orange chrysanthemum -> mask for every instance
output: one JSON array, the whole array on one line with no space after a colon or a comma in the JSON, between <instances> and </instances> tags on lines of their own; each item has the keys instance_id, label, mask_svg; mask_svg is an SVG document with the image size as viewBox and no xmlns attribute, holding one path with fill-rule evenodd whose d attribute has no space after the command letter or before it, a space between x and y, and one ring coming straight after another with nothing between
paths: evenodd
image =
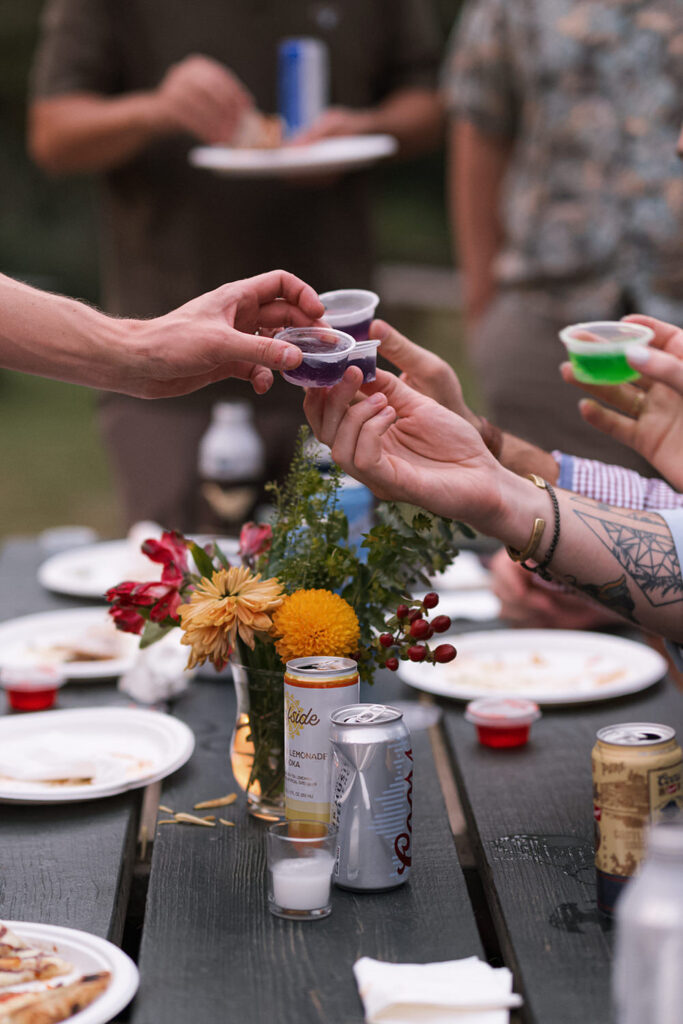
<instances>
[{"instance_id":1,"label":"orange chrysanthemum","mask_svg":"<svg viewBox=\"0 0 683 1024\"><path fill-rule=\"evenodd\" d=\"M178 608L183 635L181 642L191 647L188 669L204 663L208 659L219 668L225 664L236 642L237 634L253 650L255 632L270 634L273 630L272 614L283 602L282 588L277 578L262 580L260 574L253 574L247 567L232 567L213 572L211 579L203 578L190 597L190 602Z\"/></svg>"},{"instance_id":2,"label":"orange chrysanthemum","mask_svg":"<svg viewBox=\"0 0 683 1024\"><path fill-rule=\"evenodd\" d=\"M283 662L299 657L314 655L347 656L357 650L360 634L359 622L353 608L342 598L325 589L298 590L286 598L273 617L275 644L278 654Z\"/></svg>"}]
</instances>

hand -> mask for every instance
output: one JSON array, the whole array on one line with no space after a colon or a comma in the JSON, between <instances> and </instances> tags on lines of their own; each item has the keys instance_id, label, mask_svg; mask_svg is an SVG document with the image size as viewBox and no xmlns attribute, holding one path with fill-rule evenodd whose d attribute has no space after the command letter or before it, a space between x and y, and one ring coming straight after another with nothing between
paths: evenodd
<instances>
[{"instance_id":1,"label":"hand","mask_svg":"<svg viewBox=\"0 0 683 1024\"><path fill-rule=\"evenodd\" d=\"M201 55L193 55L170 67L154 95L157 116L162 126L168 131L184 131L209 144L230 143L244 113L255 106L253 98L236 76L219 62Z\"/></svg>"},{"instance_id":2,"label":"hand","mask_svg":"<svg viewBox=\"0 0 683 1024\"><path fill-rule=\"evenodd\" d=\"M302 132L292 140L292 145L306 145L325 138L366 134L371 134L375 129L374 118L371 111L355 110L344 107L332 107L325 110L310 127Z\"/></svg>"},{"instance_id":3,"label":"hand","mask_svg":"<svg viewBox=\"0 0 683 1024\"><path fill-rule=\"evenodd\" d=\"M369 337L381 340L381 346L378 353L402 371L400 379L420 393L430 398L478 427L479 419L467 406L463 398L462 389L458 378L451 366L437 355L415 344L384 321L377 319L370 326Z\"/></svg>"},{"instance_id":4,"label":"hand","mask_svg":"<svg viewBox=\"0 0 683 1024\"><path fill-rule=\"evenodd\" d=\"M579 406L581 414L588 423L638 452L678 489L683 491L683 467L680 460L680 453L683 446L683 349L683 330L649 317L639 315L624 318L653 328L655 335L650 347L638 347L637 352L627 357L632 366L646 375L636 384L593 386L576 381L569 363L562 364L561 371L564 380L575 384L599 401L582 400ZM607 408L599 402L607 403L614 408Z\"/></svg>"},{"instance_id":5,"label":"hand","mask_svg":"<svg viewBox=\"0 0 683 1024\"><path fill-rule=\"evenodd\" d=\"M520 480L500 467L485 447L476 429L458 416L417 392L391 374L378 370L376 382L363 387L366 395L356 396L363 376L357 367L349 367L341 383L330 389L308 389L303 407L315 435L332 449L333 458L344 470L363 482L380 498L407 501L444 516L463 519L485 531L501 516L505 516L499 480L501 474L514 481Z\"/></svg>"},{"instance_id":6,"label":"hand","mask_svg":"<svg viewBox=\"0 0 683 1024\"><path fill-rule=\"evenodd\" d=\"M121 356L125 361L122 385L115 388L140 397L155 398L182 395L227 377L249 380L258 395L268 390L273 382L272 369L294 368L302 361L299 347L265 336L254 336L256 330L272 331L281 327L310 325L323 315L324 308L313 289L295 276L283 271L273 271L251 278L225 285L192 301L164 316L145 322L119 321L132 333L135 357L131 366L130 349L124 342L121 347Z\"/></svg>"},{"instance_id":7,"label":"hand","mask_svg":"<svg viewBox=\"0 0 683 1024\"><path fill-rule=\"evenodd\" d=\"M501 549L492 559L489 567L492 575L492 589L501 602L500 618L518 628L531 628L594 629L622 622L618 616L586 598L542 581L509 558L505 550Z\"/></svg>"}]
</instances>

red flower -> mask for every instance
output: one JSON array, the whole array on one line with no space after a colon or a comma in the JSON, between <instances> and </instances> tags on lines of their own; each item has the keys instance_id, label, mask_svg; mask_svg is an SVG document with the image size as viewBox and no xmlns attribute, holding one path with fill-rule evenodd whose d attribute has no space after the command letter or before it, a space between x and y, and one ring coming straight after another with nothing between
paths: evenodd
<instances>
[{"instance_id":1,"label":"red flower","mask_svg":"<svg viewBox=\"0 0 683 1024\"><path fill-rule=\"evenodd\" d=\"M128 580L106 592L106 599L112 605L110 612L118 629L140 634L146 618L159 624L170 620L174 623L180 622L177 610L181 602L178 587L171 583L163 582L137 583Z\"/></svg>"},{"instance_id":2,"label":"red flower","mask_svg":"<svg viewBox=\"0 0 683 1024\"><path fill-rule=\"evenodd\" d=\"M184 537L176 531L165 531L160 540L154 539L148 539L141 546L142 551L154 562L160 563L164 566L161 578L164 583L179 585L183 582L184 574L188 571L187 554L187 544Z\"/></svg>"},{"instance_id":3,"label":"red flower","mask_svg":"<svg viewBox=\"0 0 683 1024\"><path fill-rule=\"evenodd\" d=\"M246 522L242 528L240 534L239 554L244 560L249 561L256 559L259 555L270 549L272 538L272 530L269 524L257 524L253 522Z\"/></svg>"},{"instance_id":4,"label":"red flower","mask_svg":"<svg viewBox=\"0 0 683 1024\"><path fill-rule=\"evenodd\" d=\"M140 635L143 631L146 620L133 608L123 608L119 606L115 606L109 609L109 613L113 618L116 628L122 631Z\"/></svg>"}]
</instances>

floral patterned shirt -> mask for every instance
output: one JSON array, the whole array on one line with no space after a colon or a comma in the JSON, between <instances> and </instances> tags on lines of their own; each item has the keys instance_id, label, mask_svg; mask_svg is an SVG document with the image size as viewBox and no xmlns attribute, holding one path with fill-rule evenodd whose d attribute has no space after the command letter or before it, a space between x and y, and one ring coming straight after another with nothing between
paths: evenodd
<instances>
[{"instance_id":1,"label":"floral patterned shirt","mask_svg":"<svg viewBox=\"0 0 683 1024\"><path fill-rule=\"evenodd\" d=\"M679 0L469 0L453 33L442 81L452 116L472 122L481 132L511 141L512 149L503 189L502 214L505 242L495 267L500 282L529 287L575 289L577 311L582 310L581 289L588 288L593 295L617 290L632 307L669 321L683 322L683 166L675 151L683 117L683 3Z\"/></svg>"}]
</instances>

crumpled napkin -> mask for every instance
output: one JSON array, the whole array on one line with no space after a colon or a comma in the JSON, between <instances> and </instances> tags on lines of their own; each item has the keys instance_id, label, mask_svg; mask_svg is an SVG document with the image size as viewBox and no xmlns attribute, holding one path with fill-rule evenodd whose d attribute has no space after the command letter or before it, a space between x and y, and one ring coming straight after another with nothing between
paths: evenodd
<instances>
[{"instance_id":1,"label":"crumpled napkin","mask_svg":"<svg viewBox=\"0 0 683 1024\"><path fill-rule=\"evenodd\" d=\"M522 998L512 993L512 973L506 968L493 968L474 956L466 959L424 964L387 963L366 957L357 960L353 967L368 1024L411 1024L416 1021L425 1024L508 1024L510 1007L521 1005Z\"/></svg>"},{"instance_id":2,"label":"crumpled napkin","mask_svg":"<svg viewBox=\"0 0 683 1024\"><path fill-rule=\"evenodd\" d=\"M65 734L55 730L49 730L29 742L19 741L4 745L0 758L0 775L24 782L45 782L67 779L91 779L98 784L110 784L126 777L126 764L116 757L98 751L86 740L75 745L75 739L72 733Z\"/></svg>"},{"instance_id":3,"label":"crumpled napkin","mask_svg":"<svg viewBox=\"0 0 683 1024\"><path fill-rule=\"evenodd\" d=\"M139 702L150 704L169 699L186 690L195 671L185 670L190 648L180 643L181 635L180 629L174 629L160 640L148 647L139 651L133 664L119 679L118 688Z\"/></svg>"}]
</instances>

